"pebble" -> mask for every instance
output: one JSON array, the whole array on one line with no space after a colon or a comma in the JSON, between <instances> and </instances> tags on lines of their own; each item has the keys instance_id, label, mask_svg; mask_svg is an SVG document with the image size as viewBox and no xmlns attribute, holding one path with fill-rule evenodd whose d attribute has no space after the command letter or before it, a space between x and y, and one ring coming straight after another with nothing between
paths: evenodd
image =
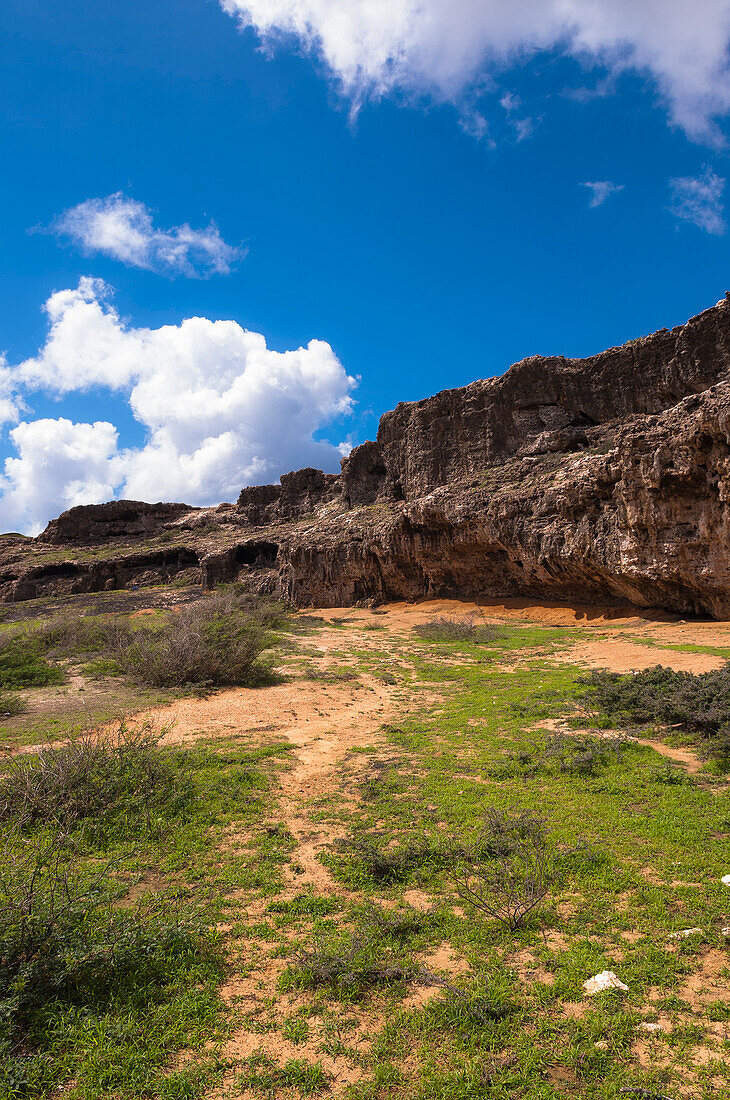
<instances>
[{"instance_id":1,"label":"pebble","mask_svg":"<svg viewBox=\"0 0 730 1100\"><path fill-rule=\"evenodd\" d=\"M693 935L703 935L703 929L696 927L685 929L671 933L668 937L670 939L680 939L687 938Z\"/></svg>"},{"instance_id":2,"label":"pebble","mask_svg":"<svg viewBox=\"0 0 730 1100\"><path fill-rule=\"evenodd\" d=\"M729 874L722 877L721 882L726 885L730 885L730 874Z\"/></svg>"},{"instance_id":3,"label":"pebble","mask_svg":"<svg viewBox=\"0 0 730 1100\"><path fill-rule=\"evenodd\" d=\"M639 1025L639 1029L648 1032L660 1032L665 1030L661 1023L644 1022Z\"/></svg>"},{"instance_id":4,"label":"pebble","mask_svg":"<svg viewBox=\"0 0 730 1100\"><path fill-rule=\"evenodd\" d=\"M619 989L623 991L628 991L628 987L621 981L613 971L604 971L587 980L583 984L585 991L590 995L610 989Z\"/></svg>"}]
</instances>

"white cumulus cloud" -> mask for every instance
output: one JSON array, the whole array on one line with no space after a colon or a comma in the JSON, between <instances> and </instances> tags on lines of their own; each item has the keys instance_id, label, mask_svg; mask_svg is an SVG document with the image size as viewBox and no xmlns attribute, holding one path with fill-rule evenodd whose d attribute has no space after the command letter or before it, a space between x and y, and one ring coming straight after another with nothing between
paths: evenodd
<instances>
[{"instance_id":1,"label":"white cumulus cloud","mask_svg":"<svg viewBox=\"0 0 730 1100\"><path fill-rule=\"evenodd\" d=\"M703 173L696 177L680 177L670 180L671 198L671 211L678 219L690 222L711 235L722 235L725 231L723 196L726 182L709 168L705 168Z\"/></svg>"},{"instance_id":2,"label":"white cumulus cloud","mask_svg":"<svg viewBox=\"0 0 730 1100\"><path fill-rule=\"evenodd\" d=\"M594 208L602 206L610 196L624 190L624 184L617 184L612 181L586 181L580 185L590 190L589 207Z\"/></svg>"},{"instance_id":3,"label":"white cumulus cloud","mask_svg":"<svg viewBox=\"0 0 730 1100\"><path fill-rule=\"evenodd\" d=\"M123 475L123 458L118 450L116 430L112 424L104 422L76 424L65 418L21 422L9 433L18 456L5 459L4 473L0 478L0 524L3 530L13 529L34 533L42 528L50 517L76 504L98 503L111 499Z\"/></svg>"},{"instance_id":4,"label":"white cumulus cloud","mask_svg":"<svg viewBox=\"0 0 730 1100\"><path fill-rule=\"evenodd\" d=\"M226 243L213 221L204 229L193 229L187 223L168 229L156 229L149 207L118 192L105 198L89 199L67 210L56 219L51 228L56 235L68 238L86 254L102 253L131 266L165 274L198 277L230 273L233 264L242 254L240 250Z\"/></svg>"},{"instance_id":5,"label":"white cumulus cloud","mask_svg":"<svg viewBox=\"0 0 730 1100\"><path fill-rule=\"evenodd\" d=\"M336 471L343 448L314 438L327 423L351 411L355 380L348 376L329 344L315 338L304 347L282 352L269 349L264 337L233 322L194 317L157 329L126 326L108 300L109 289L98 280L82 279L77 289L55 292L45 305L50 328L39 354L7 370L16 394L29 399L34 391L60 396L104 389L122 396L147 432L144 446L120 450L112 423L74 424L69 419L24 421L9 433L18 455L7 459L0 487L0 527L36 531L49 517L74 504L124 497L148 500L182 500L199 506L235 498L242 486L275 480L284 472L309 465Z\"/></svg>"},{"instance_id":6,"label":"white cumulus cloud","mask_svg":"<svg viewBox=\"0 0 730 1100\"><path fill-rule=\"evenodd\" d=\"M268 44L289 36L320 57L347 95L358 101L399 91L422 93L457 102L488 78L524 63L541 50L556 49L615 75L628 69L650 78L667 106L671 120L695 140L719 140L715 121L730 111L730 73L728 65L728 41L730 37L730 0L605 0L334 0L219 0L224 10L255 30Z\"/></svg>"}]
</instances>

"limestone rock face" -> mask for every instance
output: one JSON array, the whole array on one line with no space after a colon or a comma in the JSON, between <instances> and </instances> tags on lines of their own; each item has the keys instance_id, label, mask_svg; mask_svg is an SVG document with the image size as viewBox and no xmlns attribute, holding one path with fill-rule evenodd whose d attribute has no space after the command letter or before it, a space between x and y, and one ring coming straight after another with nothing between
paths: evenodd
<instances>
[{"instance_id":1,"label":"limestone rock face","mask_svg":"<svg viewBox=\"0 0 730 1100\"><path fill-rule=\"evenodd\" d=\"M78 506L70 509L51 521L38 537L38 542L59 545L79 543L85 545L123 538L150 535L163 529L166 524L194 510L188 505L177 503L162 503L152 504L136 501L120 500L97 505Z\"/></svg>"},{"instance_id":2,"label":"limestone rock face","mask_svg":"<svg viewBox=\"0 0 730 1100\"><path fill-rule=\"evenodd\" d=\"M726 299L683 325L582 360L533 357L513 366L505 375L397 407L382 418L376 440L355 448L343 462L340 476L307 469L282 476L281 484L243 489L237 504L205 510L127 502L73 509L52 522L32 547L12 541L0 548L0 599L19 599L57 589L86 591L129 583L140 557L163 578L199 566L204 584L239 578L253 590L284 596L303 606L345 605L364 600L511 596L625 603L730 618L730 302ZM110 548L92 562L81 561L73 549L83 543ZM121 531L130 542L123 555L113 543ZM152 551L149 540L158 533L171 542ZM58 560L63 547L68 547L68 560Z\"/></svg>"}]
</instances>

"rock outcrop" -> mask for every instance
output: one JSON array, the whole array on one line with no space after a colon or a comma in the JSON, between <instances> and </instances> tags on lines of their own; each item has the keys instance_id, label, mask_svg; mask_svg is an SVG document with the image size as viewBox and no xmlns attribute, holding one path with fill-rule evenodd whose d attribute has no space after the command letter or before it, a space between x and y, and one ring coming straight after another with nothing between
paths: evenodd
<instances>
[{"instance_id":1,"label":"rock outcrop","mask_svg":"<svg viewBox=\"0 0 730 1100\"><path fill-rule=\"evenodd\" d=\"M0 599L13 600L48 591L81 591L132 583L135 576L163 580L185 571L209 584L238 577L255 590L282 595L301 605L331 605L433 596L491 597L528 594L536 597L623 602L730 618L729 500L730 496L730 303L727 299L684 324L583 360L532 357L514 366L504 375L397 407L382 418L376 441L364 443L343 460L340 476L307 469L283 476L280 484L243 489L237 504L197 511L182 505L144 505L128 502L73 509L54 521L31 547L13 542L0 554ZM88 563L73 549L82 545L98 548Z\"/></svg>"},{"instance_id":2,"label":"rock outcrop","mask_svg":"<svg viewBox=\"0 0 730 1100\"><path fill-rule=\"evenodd\" d=\"M153 504L128 500L120 500L97 505L78 506L70 509L51 521L38 537L39 542L54 545L90 545L128 538L145 537L160 533L169 522L195 511L189 505L178 503L161 503Z\"/></svg>"}]
</instances>

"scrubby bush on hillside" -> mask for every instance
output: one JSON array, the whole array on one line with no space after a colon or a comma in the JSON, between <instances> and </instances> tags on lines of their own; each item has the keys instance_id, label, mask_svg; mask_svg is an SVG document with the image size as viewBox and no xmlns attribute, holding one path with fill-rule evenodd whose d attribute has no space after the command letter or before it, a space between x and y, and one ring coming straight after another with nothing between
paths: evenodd
<instances>
[{"instance_id":1,"label":"scrubby bush on hillside","mask_svg":"<svg viewBox=\"0 0 730 1100\"><path fill-rule=\"evenodd\" d=\"M282 624L282 613L279 606L228 593L201 600L184 608L177 614L168 616L161 626L139 629L117 656L123 669L138 682L160 687L198 686L203 687L249 685L260 682L268 674L259 659L263 651L272 646L273 630Z\"/></svg>"},{"instance_id":2,"label":"scrubby bush on hillside","mask_svg":"<svg viewBox=\"0 0 730 1100\"><path fill-rule=\"evenodd\" d=\"M45 658L43 648L37 639L29 635L8 635L0 639L0 689L15 689L27 687L37 687L64 682L65 677L63 670L49 663Z\"/></svg>"},{"instance_id":3,"label":"scrubby bush on hillside","mask_svg":"<svg viewBox=\"0 0 730 1100\"><path fill-rule=\"evenodd\" d=\"M162 734L146 726L131 726L122 722L117 728L97 735L87 733L66 743L50 746L37 753L15 757L8 761L0 778L0 821L15 821L23 825L56 822L69 829L80 821L92 818L97 825L111 817L127 816L143 824L153 808L185 798L187 791L184 777L174 765L169 752L158 745Z\"/></svg>"},{"instance_id":4,"label":"scrubby bush on hillside","mask_svg":"<svg viewBox=\"0 0 730 1100\"><path fill-rule=\"evenodd\" d=\"M137 1007L159 996L159 991L187 961L213 950L202 929L180 920L174 912L133 912L114 909L103 887L104 871L85 877L70 868L67 833L61 828L40 832L30 840L14 828L8 831L0 848L0 1092L4 1095L25 1095L24 1078L31 1077L38 1048L51 1015L67 1004L103 1012L106 1005L132 999ZM18 1087L19 1091L2 1092L3 1085Z\"/></svg>"},{"instance_id":5,"label":"scrubby bush on hillside","mask_svg":"<svg viewBox=\"0 0 730 1100\"><path fill-rule=\"evenodd\" d=\"M699 734L713 753L725 757L730 756L730 667L700 674L675 671L659 666L653 668L627 674L593 672L581 681L588 686L582 696L599 710L622 721L634 723L668 723Z\"/></svg>"},{"instance_id":6,"label":"scrubby bush on hillside","mask_svg":"<svg viewBox=\"0 0 730 1100\"><path fill-rule=\"evenodd\" d=\"M452 619L445 616L440 616L426 622L413 627L413 632L428 641L435 642L466 642L476 644L486 644L504 637L505 631L499 627L477 622L473 618L463 619Z\"/></svg>"},{"instance_id":7,"label":"scrubby bush on hillside","mask_svg":"<svg viewBox=\"0 0 730 1100\"><path fill-rule=\"evenodd\" d=\"M133 632L126 616L101 616L66 613L54 616L42 622L34 628L32 636L47 655L71 657L116 652L129 642Z\"/></svg>"}]
</instances>

